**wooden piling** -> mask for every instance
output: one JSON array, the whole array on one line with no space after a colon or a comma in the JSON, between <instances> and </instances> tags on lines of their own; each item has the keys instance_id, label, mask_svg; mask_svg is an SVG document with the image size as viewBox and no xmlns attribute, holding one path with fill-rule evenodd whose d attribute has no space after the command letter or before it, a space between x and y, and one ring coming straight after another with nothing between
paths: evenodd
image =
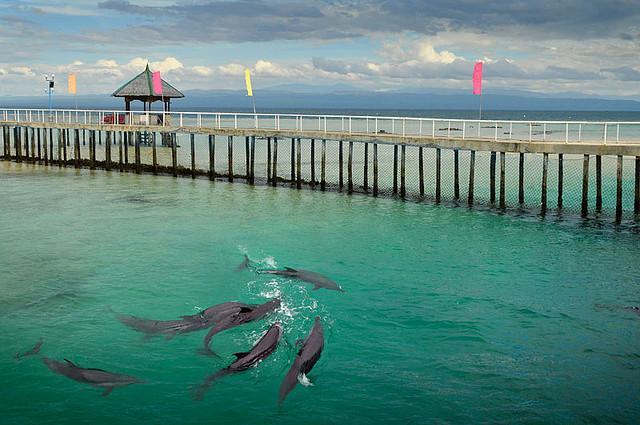
<instances>
[{"instance_id":1,"label":"wooden piling","mask_svg":"<svg viewBox=\"0 0 640 425\"><path fill-rule=\"evenodd\" d=\"M617 159L617 167L616 178L617 182L616 187L616 208L615 219L616 223L620 223L622 216L622 194L623 184L622 180L623 166L623 156L618 154Z\"/></svg>"},{"instance_id":2,"label":"wooden piling","mask_svg":"<svg viewBox=\"0 0 640 425\"><path fill-rule=\"evenodd\" d=\"M16 152L16 162L21 164L22 160L22 148L21 135L21 131L19 127L14 127L13 135L14 137L14 144Z\"/></svg>"},{"instance_id":3,"label":"wooden piling","mask_svg":"<svg viewBox=\"0 0 640 425\"><path fill-rule=\"evenodd\" d=\"M74 154L75 168L79 168L80 166L81 155L80 146L80 133L79 129L74 129Z\"/></svg>"},{"instance_id":4,"label":"wooden piling","mask_svg":"<svg viewBox=\"0 0 640 425\"><path fill-rule=\"evenodd\" d=\"M311 187L315 187L316 182L315 173L315 139L311 139L310 142L310 146L311 150L310 157L311 165L310 163L311 170L310 168L311 174Z\"/></svg>"},{"instance_id":5,"label":"wooden piling","mask_svg":"<svg viewBox=\"0 0 640 425\"><path fill-rule=\"evenodd\" d=\"M266 140L267 146L267 184L269 184L271 180L271 138L268 137Z\"/></svg>"},{"instance_id":6,"label":"wooden piling","mask_svg":"<svg viewBox=\"0 0 640 425\"><path fill-rule=\"evenodd\" d=\"M496 197L495 184L496 161L496 152L491 152L490 161L490 203L494 205Z\"/></svg>"},{"instance_id":7,"label":"wooden piling","mask_svg":"<svg viewBox=\"0 0 640 425\"><path fill-rule=\"evenodd\" d=\"M297 180L296 186L299 190L301 187L302 180L301 173L301 140L299 137L297 140L297 144L296 149L297 147L296 162L296 182Z\"/></svg>"},{"instance_id":8,"label":"wooden piling","mask_svg":"<svg viewBox=\"0 0 640 425\"><path fill-rule=\"evenodd\" d=\"M369 190L368 185L368 151L369 143L364 143L364 154L363 175L363 187L364 191L368 193Z\"/></svg>"},{"instance_id":9,"label":"wooden piling","mask_svg":"<svg viewBox=\"0 0 640 425\"><path fill-rule=\"evenodd\" d=\"M89 133L89 162L90 168L91 170L95 170L95 131L91 130Z\"/></svg>"},{"instance_id":10,"label":"wooden piling","mask_svg":"<svg viewBox=\"0 0 640 425\"><path fill-rule=\"evenodd\" d=\"M321 191L325 191L326 179L326 141L324 138L322 141L321 162Z\"/></svg>"},{"instance_id":11,"label":"wooden piling","mask_svg":"<svg viewBox=\"0 0 640 425\"><path fill-rule=\"evenodd\" d=\"M459 150L455 148L454 153L454 198L455 200L459 200L460 196L459 185Z\"/></svg>"},{"instance_id":12,"label":"wooden piling","mask_svg":"<svg viewBox=\"0 0 640 425\"><path fill-rule=\"evenodd\" d=\"M119 171L122 172L124 171L123 152L123 140L124 136L122 131L118 131L120 132L117 132L118 136L119 156Z\"/></svg>"},{"instance_id":13,"label":"wooden piling","mask_svg":"<svg viewBox=\"0 0 640 425\"><path fill-rule=\"evenodd\" d=\"M24 149L25 155L25 161L28 162L30 161L30 142L29 133L31 129L28 127L24 127L24 145L25 151ZM31 138L31 144L32 142L32 136Z\"/></svg>"},{"instance_id":14,"label":"wooden piling","mask_svg":"<svg viewBox=\"0 0 640 425\"><path fill-rule=\"evenodd\" d=\"M3 158L6 160L10 159L8 157L7 141L6 130L6 126L2 126L2 130L3 146Z\"/></svg>"},{"instance_id":15,"label":"wooden piling","mask_svg":"<svg viewBox=\"0 0 640 425\"><path fill-rule=\"evenodd\" d=\"M177 138L175 133L172 133L171 136L172 164L172 175L177 178Z\"/></svg>"},{"instance_id":16,"label":"wooden piling","mask_svg":"<svg viewBox=\"0 0 640 425\"><path fill-rule=\"evenodd\" d=\"M63 129L64 134L62 150L63 158L64 165L66 166L68 161L67 148L70 147L71 140L70 129Z\"/></svg>"},{"instance_id":17,"label":"wooden piling","mask_svg":"<svg viewBox=\"0 0 640 425\"><path fill-rule=\"evenodd\" d=\"M541 181L541 213L542 215L546 214L547 208L547 186L548 164L548 153L544 153L543 156L542 183Z\"/></svg>"},{"instance_id":18,"label":"wooden piling","mask_svg":"<svg viewBox=\"0 0 640 425\"><path fill-rule=\"evenodd\" d=\"M209 135L208 137L209 159L209 178L212 182L215 178L215 136L213 135Z\"/></svg>"},{"instance_id":19,"label":"wooden piling","mask_svg":"<svg viewBox=\"0 0 640 425\"><path fill-rule=\"evenodd\" d=\"M36 157L39 162L43 161L42 160L41 152L42 154L41 147L41 137L42 129L39 128L35 131L37 131L37 155ZM43 130L46 131L46 130L47 129Z\"/></svg>"},{"instance_id":20,"label":"wooden piling","mask_svg":"<svg viewBox=\"0 0 640 425\"><path fill-rule=\"evenodd\" d=\"M499 206L502 210L506 208L505 197L506 188L505 183L505 156L506 156L505 152L500 152L500 175Z\"/></svg>"},{"instance_id":21,"label":"wooden piling","mask_svg":"<svg viewBox=\"0 0 640 425\"><path fill-rule=\"evenodd\" d=\"M65 141L66 133L64 130L60 129L58 131L57 156L57 162L59 167L63 166L62 165L62 145L66 145L66 139Z\"/></svg>"},{"instance_id":22,"label":"wooden piling","mask_svg":"<svg viewBox=\"0 0 640 425\"><path fill-rule=\"evenodd\" d=\"M401 147L401 157L400 180L400 194L402 198L406 198L406 145L403 144Z\"/></svg>"},{"instance_id":23,"label":"wooden piling","mask_svg":"<svg viewBox=\"0 0 640 425\"><path fill-rule=\"evenodd\" d=\"M158 171L157 150L157 135L156 131L151 133L152 141L152 171L154 175L158 175ZM108 141L107 144L109 144Z\"/></svg>"},{"instance_id":24,"label":"wooden piling","mask_svg":"<svg viewBox=\"0 0 640 425\"><path fill-rule=\"evenodd\" d=\"M374 142L373 147L373 196L376 197L378 196L378 189L379 191L378 182L378 144Z\"/></svg>"},{"instance_id":25,"label":"wooden piling","mask_svg":"<svg viewBox=\"0 0 640 425\"><path fill-rule=\"evenodd\" d=\"M348 159L348 193L352 193L353 191L353 142L351 141L349 142Z\"/></svg>"},{"instance_id":26,"label":"wooden piling","mask_svg":"<svg viewBox=\"0 0 640 425\"><path fill-rule=\"evenodd\" d=\"M563 207L563 154L558 154L558 190L557 207L560 211Z\"/></svg>"},{"instance_id":27,"label":"wooden piling","mask_svg":"<svg viewBox=\"0 0 640 425\"><path fill-rule=\"evenodd\" d=\"M600 155L596 155L596 209L598 212L602 210L602 158Z\"/></svg>"},{"instance_id":28,"label":"wooden piling","mask_svg":"<svg viewBox=\"0 0 640 425\"><path fill-rule=\"evenodd\" d=\"M343 189L343 142L339 140L339 190L342 191Z\"/></svg>"},{"instance_id":29,"label":"wooden piling","mask_svg":"<svg viewBox=\"0 0 640 425\"><path fill-rule=\"evenodd\" d=\"M255 183L255 147L256 143L255 136L251 136L251 148L250 169L250 181L252 185Z\"/></svg>"},{"instance_id":30,"label":"wooden piling","mask_svg":"<svg viewBox=\"0 0 640 425\"><path fill-rule=\"evenodd\" d=\"M523 205L525 201L524 184L524 174L525 158L525 154L520 152L519 157L519 204Z\"/></svg>"},{"instance_id":31,"label":"wooden piling","mask_svg":"<svg viewBox=\"0 0 640 425\"><path fill-rule=\"evenodd\" d=\"M475 171L475 154L476 152L472 150L470 153L470 165L469 178L468 201L468 205L473 205L474 199L474 193Z\"/></svg>"},{"instance_id":32,"label":"wooden piling","mask_svg":"<svg viewBox=\"0 0 640 425\"><path fill-rule=\"evenodd\" d=\"M635 156L635 185L634 208L634 213L636 217L640 216L640 156Z\"/></svg>"},{"instance_id":33,"label":"wooden piling","mask_svg":"<svg viewBox=\"0 0 640 425\"><path fill-rule=\"evenodd\" d=\"M277 185L277 161L278 145L278 141L277 137L273 137L273 159L272 174L273 172L272 179L272 183L274 187Z\"/></svg>"},{"instance_id":34,"label":"wooden piling","mask_svg":"<svg viewBox=\"0 0 640 425\"><path fill-rule=\"evenodd\" d=\"M105 151L105 169L106 171L110 171L112 162L111 155L111 148L112 138L113 132L109 131L105 131L105 146L104 144Z\"/></svg>"},{"instance_id":35,"label":"wooden piling","mask_svg":"<svg viewBox=\"0 0 640 425\"><path fill-rule=\"evenodd\" d=\"M228 136L228 173L229 171L228 180L229 182L233 182L234 175L233 172L233 136Z\"/></svg>"},{"instance_id":36,"label":"wooden piling","mask_svg":"<svg viewBox=\"0 0 640 425\"><path fill-rule=\"evenodd\" d=\"M425 191L424 178L424 164L423 151L423 147L419 147L418 167L419 169L419 192L421 197L424 196Z\"/></svg>"},{"instance_id":37,"label":"wooden piling","mask_svg":"<svg viewBox=\"0 0 640 425\"><path fill-rule=\"evenodd\" d=\"M52 163L53 163L53 155L54 157L53 148L53 129L49 129L49 162Z\"/></svg>"},{"instance_id":38,"label":"wooden piling","mask_svg":"<svg viewBox=\"0 0 640 425\"><path fill-rule=\"evenodd\" d=\"M436 148L436 203L439 203L441 200L441 150L440 148Z\"/></svg>"},{"instance_id":39,"label":"wooden piling","mask_svg":"<svg viewBox=\"0 0 640 425\"><path fill-rule=\"evenodd\" d=\"M394 145L394 149L393 168L393 194L396 194L398 191L398 145Z\"/></svg>"},{"instance_id":40,"label":"wooden piling","mask_svg":"<svg viewBox=\"0 0 640 425\"><path fill-rule=\"evenodd\" d=\"M295 160L295 145L296 139L292 137L291 141L290 158L290 170L291 180L292 184L296 179Z\"/></svg>"},{"instance_id":41,"label":"wooden piling","mask_svg":"<svg viewBox=\"0 0 640 425\"><path fill-rule=\"evenodd\" d=\"M250 180L250 140L249 136L245 136L245 179L248 183Z\"/></svg>"},{"instance_id":42,"label":"wooden piling","mask_svg":"<svg viewBox=\"0 0 640 425\"><path fill-rule=\"evenodd\" d=\"M123 142L124 148L124 164L128 164L129 155L128 154L128 148L129 144L130 134L129 132L124 132L123 134L124 140L124 144ZM175 139L174 142L175 144Z\"/></svg>"},{"instance_id":43,"label":"wooden piling","mask_svg":"<svg viewBox=\"0 0 640 425\"><path fill-rule=\"evenodd\" d=\"M44 164L47 165L49 164L49 157L48 140L49 140L48 136L48 132L46 128L44 129L43 130L43 156Z\"/></svg>"},{"instance_id":44,"label":"wooden piling","mask_svg":"<svg viewBox=\"0 0 640 425\"><path fill-rule=\"evenodd\" d=\"M583 171L582 194L582 200L581 213L582 217L586 217L588 214L588 197L589 175L589 155L585 153L583 161Z\"/></svg>"},{"instance_id":45,"label":"wooden piling","mask_svg":"<svg viewBox=\"0 0 640 425\"><path fill-rule=\"evenodd\" d=\"M134 139L135 147L135 164L136 168L135 170L136 174L140 174L141 172L141 149L140 151L141 133L136 131L135 136L135 141Z\"/></svg>"},{"instance_id":46,"label":"wooden piling","mask_svg":"<svg viewBox=\"0 0 640 425\"><path fill-rule=\"evenodd\" d=\"M191 175L192 179L195 179L196 175L195 154L195 134L191 133L190 136L191 157Z\"/></svg>"}]
</instances>

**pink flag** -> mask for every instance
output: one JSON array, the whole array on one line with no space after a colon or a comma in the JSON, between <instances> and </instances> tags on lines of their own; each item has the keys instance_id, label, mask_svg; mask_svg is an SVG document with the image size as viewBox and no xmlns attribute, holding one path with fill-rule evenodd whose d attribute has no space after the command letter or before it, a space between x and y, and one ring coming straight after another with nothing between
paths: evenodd
<instances>
[{"instance_id":1,"label":"pink flag","mask_svg":"<svg viewBox=\"0 0 640 425\"><path fill-rule=\"evenodd\" d=\"M162 95L162 82L159 70L155 72L152 72L152 82L154 95Z\"/></svg>"},{"instance_id":2,"label":"pink flag","mask_svg":"<svg viewBox=\"0 0 640 425\"><path fill-rule=\"evenodd\" d=\"M473 95L482 95L482 78L483 62L479 61L475 63L473 74Z\"/></svg>"}]
</instances>

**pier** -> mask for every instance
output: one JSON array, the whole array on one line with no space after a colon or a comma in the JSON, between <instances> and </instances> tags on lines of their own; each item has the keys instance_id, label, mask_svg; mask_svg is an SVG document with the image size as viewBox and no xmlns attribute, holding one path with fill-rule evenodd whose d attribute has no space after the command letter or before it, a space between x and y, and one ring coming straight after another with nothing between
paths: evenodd
<instances>
[{"instance_id":1,"label":"pier","mask_svg":"<svg viewBox=\"0 0 640 425\"><path fill-rule=\"evenodd\" d=\"M542 215L552 212L590 217L609 217L616 222L640 219L640 122L588 122L469 120L432 118L324 115L79 110L0 109L0 125L4 160L58 166L215 179L317 190L332 190L421 201L490 206L501 210L522 209L537 211Z\"/></svg>"}]
</instances>

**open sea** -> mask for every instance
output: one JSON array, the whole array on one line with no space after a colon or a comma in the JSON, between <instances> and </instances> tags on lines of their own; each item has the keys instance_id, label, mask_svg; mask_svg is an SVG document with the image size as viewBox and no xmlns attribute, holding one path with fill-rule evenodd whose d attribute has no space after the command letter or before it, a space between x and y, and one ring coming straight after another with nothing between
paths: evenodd
<instances>
[{"instance_id":1,"label":"open sea","mask_svg":"<svg viewBox=\"0 0 640 425\"><path fill-rule=\"evenodd\" d=\"M344 194L175 178L0 162L0 424L228 424L261 423L267 424L580 423L640 423L640 313L627 307L640 306L640 233L637 226L617 226L572 218L542 219L535 214L501 214L491 210ZM220 358L198 355L206 331L149 339L118 322L117 313L168 321L226 301L261 303L277 295L284 301L281 309L261 320L217 334L212 343ZM281 406L277 390L297 351L294 343L307 335L317 315L325 327L325 349L309 376L313 386L298 385ZM275 352L255 368L219 379L200 402L192 399L192 390L209 375L233 362L233 353L248 351L273 322L281 321L285 334ZM43 356L134 376L146 382L115 389L108 397L101 397L101 390L50 372L41 360ZM304 268L327 275L347 291L314 290L310 284L277 276L235 270L246 254L262 268ZM42 337L41 353L17 360L14 353L28 350Z\"/></svg>"}]
</instances>

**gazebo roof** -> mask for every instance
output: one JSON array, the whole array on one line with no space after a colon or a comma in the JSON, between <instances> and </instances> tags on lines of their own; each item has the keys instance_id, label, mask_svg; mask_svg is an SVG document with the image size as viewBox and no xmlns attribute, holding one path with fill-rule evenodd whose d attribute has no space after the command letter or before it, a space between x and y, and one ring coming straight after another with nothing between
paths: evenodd
<instances>
[{"instance_id":1,"label":"gazebo roof","mask_svg":"<svg viewBox=\"0 0 640 425\"><path fill-rule=\"evenodd\" d=\"M162 79L162 96L155 95L153 91L152 80L152 73L149 68L148 63L144 71L116 90L111 96L118 97L153 98L180 98L184 97L184 94Z\"/></svg>"}]
</instances>

